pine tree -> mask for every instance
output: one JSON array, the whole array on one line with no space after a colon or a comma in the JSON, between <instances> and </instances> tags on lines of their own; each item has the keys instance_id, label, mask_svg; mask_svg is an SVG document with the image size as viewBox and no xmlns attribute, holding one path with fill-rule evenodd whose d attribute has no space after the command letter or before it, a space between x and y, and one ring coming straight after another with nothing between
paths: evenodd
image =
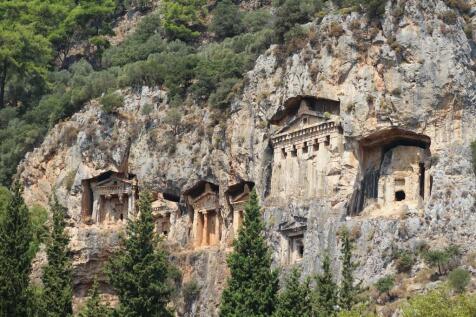
<instances>
[{"instance_id":1,"label":"pine tree","mask_svg":"<svg viewBox=\"0 0 476 317\"><path fill-rule=\"evenodd\" d=\"M105 317L109 316L109 309L101 303L99 292L99 285L97 279L95 277L92 287L88 292L89 297L87 301L84 309L80 312L79 317Z\"/></svg>"},{"instance_id":2,"label":"pine tree","mask_svg":"<svg viewBox=\"0 0 476 317\"><path fill-rule=\"evenodd\" d=\"M29 275L31 271L31 256L29 256L29 251L32 240L31 224L28 209L22 197L22 189L19 184L14 184L12 190L12 196L7 206L4 219L0 222L0 316L11 316L20 317L27 316L27 311L28 307L31 302L31 293L29 289Z\"/></svg>"},{"instance_id":3,"label":"pine tree","mask_svg":"<svg viewBox=\"0 0 476 317\"><path fill-rule=\"evenodd\" d=\"M339 292L339 304L342 309L350 310L356 302L356 296L358 295L360 287L354 285L354 279L353 274L358 264L352 262L352 252L353 246L351 241L347 230L343 230L342 235L341 259L342 263L342 279L341 286Z\"/></svg>"},{"instance_id":4,"label":"pine tree","mask_svg":"<svg viewBox=\"0 0 476 317\"><path fill-rule=\"evenodd\" d=\"M68 246L69 242L69 238L65 231L65 216L67 211L65 207L61 206L55 196L50 205L53 217L53 221L49 239L47 246L47 253L48 263L44 270L44 274L42 279L44 286L44 290L42 299L43 311L43 316L56 317L72 316L72 264L70 259Z\"/></svg>"},{"instance_id":5,"label":"pine tree","mask_svg":"<svg viewBox=\"0 0 476 317\"><path fill-rule=\"evenodd\" d=\"M139 205L139 215L137 219L128 222L127 229L127 237L124 241L125 248L112 258L107 268L107 274L111 284L119 296L120 304L118 311L120 315L125 317L172 316L172 312L167 308L173 289L170 282L171 275L175 272L168 260L167 253L162 249L157 249L158 241L154 231L154 226L151 207L152 197L150 193L145 192L141 194Z\"/></svg>"},{"instance_id":6,"label":"pine tree","mask_svg":"<svg viewBox=\"0 0 476 317\"><path fill-rule=\"evenodd\" d=\"M305 317L311 317L312 313L311 290L308 279L301 283L300 278L301 274L299 270L294 268L287 279L285 289L279 294L275 311L273 315L275 317L292 317L296 316Z\"/></svg>"},{"instance_id":7,"label":"pine tree","mask_svg":"<svg viewBox=\"0 0 476 317\"><path fill-rule=\"evenodd\" d=\"M250 199L245 208L245 215L243 225L239 232L238 237L233 243L234 249L228 259L228 263L231 273L228 284L223 293L220 309L220 316L245 316L249 317L258 316L269 316L273 313L276 300L276 295L278 287L278 283L277 272L271 269L272 260L269 248L266 244L264 236L264 225L262 220L256 192L254 191L250 194Z\"/></svg>"},{"instance_id":8,"label":"pine tree","mask_svg":"<svg viewBox=\"0 0 476 317\"><path fill-rule=\"evenodd\" d=\"M335 316L335 309L338 303L337 286L333 279L333 275L331 271L331 267L330 258L328 254L326 254L323 261L322 268L323 272L316 277L316 286L314 304L314 316L324 317Z\"/></svg>"}]
</instances>

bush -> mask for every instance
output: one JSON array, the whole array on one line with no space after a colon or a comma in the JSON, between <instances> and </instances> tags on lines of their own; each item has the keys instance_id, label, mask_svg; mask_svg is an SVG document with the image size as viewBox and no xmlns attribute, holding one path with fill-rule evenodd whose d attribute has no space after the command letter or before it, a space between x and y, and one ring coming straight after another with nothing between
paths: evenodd
<instances>
[{"instance_id":1,"label":"bush","mask_svg":"<svg viewBox=\"0 0 476 317\"><path fill-rule=\"evenodd\" d=\"M184 301L187 303L190 303L194 301L198 298L200 292L200 288L197 282L193 280L189 282L184 284L182 288L182 292L184 297Z\"/></svg>"},{"instance_id":2,"label":"bush","mask_svg":"<svg viewBox=\"0 0 476 317\"><path fill-rule=\"evenodd\" d=\"M393 275L389 275L379 279L375 284L376 289L378 290L380 294L387 293L394 287L395 280Z\"/></svg>"},{"instance_id":3,"label":"bush","mask_svg":"<svg viewBox=\"0 0 476 317\"><path fill-rule=\"evenodd\" d=\"M313 17L315 12L321 10L322 6L321 1L309 0L278 0L274 2L276 7L275 18L274 28L278 42L283 44L285 41L285 34L297 25L309 22Z\"/></svg>"},{"instance_id":4,"label":"bush","mask_svg":"<svg viewBox=\"0 0 476 317\"><path fill-rule=\"evenodd\" d=\"M442 21L449 25L453 25L457 23L458 16L457 15L453 10L448 10L444 12L439 16Z\"/></svg>"},{"instance_id":5,"label":"bush","mask_svg":"<svg viewBox=\"0 0 476 317\"><path fill-rule=\"evenodd\" d=\"M432 267L436 267L438 270L438 274L441 275L445 274L448 269L452 266L460 254L459 247L455 245L451 245L446 248L441 250L442 249L437 249L426 251L424 254L424 258L428 265Z\"/></svg>"},{"instance_id":6,"label":"bush","mask_svg":"<svg viewBox=\"0 0 476 317\"><path fill-rule=\"evenodd\" d=\"M178 39L187 42L195 40L200 34L199 30L203 27L202 17L204 14L204 7L206 4L206 0L164 0L160 3L162 4L161 12L163 16L161 24L162 24L164 35L170 40L174 40Z\"/></svg>"},{"instance_id":7,"label":"bush","mask_svg":"<svg viewBox=\"0 0 476 317\"><path fill-rule=\"evenodd\" d=\"M448 278L449 283L452 288L459 293L460 293L464 292L470 281L471 277L469 272L463 268L456 268L456 269L449 273Z\"/></svg>"},{"instance_id":8,"label":"bush","mask_svg":"<svg viewBox=\"0 0 476 317\"><path fill-rule=\"evenodd\" d=\"M102 103L102 108L105 112L110 113L114 112L116 109L123 106L124 100L123 96L117 93L110 93L103 96L100 100L101 105Z\"/></svg>"},{"instance_id":9,"label":"bush","mask_svg":"<svg viewBox=\"0 0 476 317\"><path fill-rule=\"evenodd\" d=\"M231 37L240 34L243 30L242 16L238 9L238 6L234 4L231 0L224 0L219 2L216 8L213 13L213 18L210 27L210 31L213 32L218 39L223 39L227 37Z\"/></svg>"},{"instance_id":10,"label":"bush","mask_svg":"<svg viewBox=\"0 0 476 317\"><path fill-rule=\"evenodd\" d=\"M432 317L436 316L441 317L472 316L476 315L476 295L459 295L452 298L445 289L437 289L423 295L417 295L411 298L403 307L403 317Z\"/></svg>"},{"instance_id":11,"label":"bush","mask_svg":"<svg viewBox=\"0 0 476 317\"><path fill-rule=\"evenodd\" d=\"M271 26L272 16L268 10L259 9L261 10L256 10L247 12L242 15L242 23L247 33L255 33L260 31Z\"/></svg>"},{"instance_id":12,"label":"bush","mask_svg":"<svg viewBox=\"0 0 476 317\"><path fill-rule=\"evenodd\" d=\"M398 272L401 273L406 273L410 272L415 262L415 257L408 251L401 251L397 254L396 259L396 267Z\"/></svg>"}]
</instances>

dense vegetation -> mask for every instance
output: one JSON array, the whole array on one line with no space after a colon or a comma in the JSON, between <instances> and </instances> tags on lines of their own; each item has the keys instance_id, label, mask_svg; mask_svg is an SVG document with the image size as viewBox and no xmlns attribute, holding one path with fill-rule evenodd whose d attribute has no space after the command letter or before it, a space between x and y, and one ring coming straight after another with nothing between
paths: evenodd
<instances>
[{"instance_id":1,"label":"dense vegetation","mask_svg":"<svg viewBox=\"0 0 476 317\"><path fill-rule=\"evenodd\" d=\"M124 101L111 93L120 88L160 85L168 90L170 103L177 106L189 97L200 103L226 110L234 94L241 92L243 74L252 67L256 57L273 43L288 45L304 34L300 26L333 7L327 0L273 0L275 16L268 8L248 12L238 10L237 1L223 0L210 7L205 0L164 1L153 11L152 0L21 0L0 2L0 96L0 184L8 186L19 162L27 152L38 146L49 129L60 120L68 117L82 108L87 101L106 95L101 99L105 112L114 112ZM133 33L117 46L111 46L108 39L113 33L114 22L126 13L136 11L147 13ZM346 11L367 11L372 17L383 13L383 1L367 0L335 0L334 6L350 8Z\"/></svg>"}]
</instances>

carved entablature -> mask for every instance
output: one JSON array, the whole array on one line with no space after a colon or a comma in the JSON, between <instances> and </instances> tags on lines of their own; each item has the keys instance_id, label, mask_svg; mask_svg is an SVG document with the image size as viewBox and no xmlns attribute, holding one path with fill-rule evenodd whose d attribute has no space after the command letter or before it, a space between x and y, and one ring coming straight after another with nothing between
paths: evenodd
<instances>
[{"instance_id":1,"label":"carved entablature","mask_svg":"<svg viewBox=\"0 0 476 317\"><path fill-rule=\"evenodd\" d=\"M299 145L303 145L308 141L308 145L324 144L330 141L329 140L328 136L335 133L339 133L340 129L340 125L334 122L326 122L308 126L296 131L279 133L273 137L271 141L273 148L285 148L287 153L293 150L293 146Z\"/></svg>"},{"instance_id":2,"label":"carved entablature","mask_svg":"<svg viewBox=\"0 0 476 317\"><path fill-rule=\"evenodd\" d=\"M244 210L244 207L248 201L251 190L254 186L254 184L250 182L242 182L231 186L230 187L227 192L229 199L234 211L240 210Z\"/></svg>"},{"instance_id":3,"label":"carved entablature","mask_svg":"<svg viewBox=\"0 0 476 317\"><path fill-rule=\"evenodd\" d=\"M278 231L285 236L288 237L303 235L307 229L307 219L308 218L299 216L293 215L292 220L283 222L279 224Z\"/></svg>"},{"instance_id":4,"label":"carved entablature","mask_svg":"<svg viewBox=\"0 0 476 317\"><path fill-rule=\"evenodd\" d=\"M158 193L156 194L156 198L152 203L152 211L153 215L159 215L163 216L172 214L173 213L179 209L177 201L173 201L166 199L162 193Z\"/></svg>"},{"instance_id":5,"label":"carved entablature","mask_svg":"<svg viewBox=\"0 0 476 317\"><path fill-rule=\"evenodd\" d=\"M137 182L135 178L130 180L116 176L111 176L111 178L104 180L93 185L93 186L99 195L107 196L125 194L130 194L136 190L137 190Z\"/></svg>"}]
</instances>

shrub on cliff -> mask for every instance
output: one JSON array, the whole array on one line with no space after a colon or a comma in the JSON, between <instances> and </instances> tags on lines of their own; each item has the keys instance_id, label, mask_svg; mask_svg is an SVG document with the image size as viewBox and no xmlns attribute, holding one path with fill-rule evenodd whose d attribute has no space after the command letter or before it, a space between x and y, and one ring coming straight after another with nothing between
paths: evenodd
<instances>
[{"instance_id":1,"label":"shrub on cliff","mask_svg":"<svg viewBox=\"0 0 476 317\"><path fill-rule=\"evenodd\" d=\"M456 269L450 272L448 276L448 281L450 285L456 292L460 293L464 292L469 283L471 279L471 275L466 269L462 268L456 268Z\"/></svg>"},{"instance_id":2,"label":"shrub on cliff","mask_svg":"<svg viewBox=\"0 0 476 317\"><path fill-rule=\"evenodd\" d=\"M411 298L407 304L403 305L403 317L431 317L435 316L442 317L469 316L468 317L476 315L476 295L463 294L452 297L448 291L449 290L441 289L433 290L426 294L421 295L417 295Z\"/></svg>"},{"instance_id":3,"label":"shrub on cliff","mask_svg":"<svg viewBox=\"0 0 476 317\"><path fill-rule=\"evenodd\" d=\"M264 225L256 191L252 191L250 199L246 205L243 226L239 231L237 239L233 243L234 249L227 260L231 275L223 292L220 307L220 317L237 316L245 316L249 317L258 316L271 316L275 308L276 300L276 295L278 288L278 279L277 272L271 269L271 253L264 236Z\"/></svg>"},{"instance_id":4,"label":"shrub on cliff","mask_svg":"<svg viewBox=\"0 0 476 317\"><path fill-rule=\"evenodd\" d=\"M102 108L105 112L109 113L113 112L118 108L123 106L124 100L123 96L119 94L115 93L110 93L105 95L100 99L101 105L102 103Z\"/></svg>"},{"instance_id":5,"label":"shrub on cliff","mask_svg":"<svg viewBox=\"0 0 476 317\"><path fill-rule=\"evenodd\" d=\"M178 39L187 42L193 41L200 35L200 31L203 27L203 19L206 1L204 0L164 0L161 2L162 26L165 36L170 40L174 40Z\"/></svg>"},{"instance_id":6,"label":"shrub on cliff","mask_svg":"<svg viewBox=\"0 0 476 317\"><path fill-rule=\"evenodd\" d=\"M73 287L72 276L72 264L70 259L68 246L69 242L69 238L65 232L65 223L64 219L67 212L66 208L60 205L55 197L52 202L51 209L53 216L53 222L47 246L47 255L48 263L43 271L44 273L42 279L44 286L43 294L41 298L41 316L58 317L72 316L72 291Z\"/></svg>"},{"instance_id":7,"label":"shrub on cliff","mask_svg":"<svg viewBox=\"0 0 476 317\"><path fill-rule=\"evenodd\" d=\"M213 32L218 39L223 39L227 37L231 37L240 34L243 30L242 16L239 11L238 6L234 4L231 0L223 0L218 3L216 8L213 12L213 17L212 22L209 29Z\"/></svg>"},{"instance_id":8,"label":"shrub on cliff","mask_svg":"<svg viewBox=\"0 0 476 317\"><path fill-rule=\"evenodd\" d=\"M152 197L150 193L142 192L139 202L139 212L136 219L130 220L127 225L127 236L124 241L124 248L113 257L107 267L107 275L111 285L118 294L120 304L116 312L121 316L133 317L174 316L167 306L173 293L172 278L176 270L169 262L167 253L159 244L158 238L154 232L154 224L151 207Z\"/></svg>"}]
</instances>

